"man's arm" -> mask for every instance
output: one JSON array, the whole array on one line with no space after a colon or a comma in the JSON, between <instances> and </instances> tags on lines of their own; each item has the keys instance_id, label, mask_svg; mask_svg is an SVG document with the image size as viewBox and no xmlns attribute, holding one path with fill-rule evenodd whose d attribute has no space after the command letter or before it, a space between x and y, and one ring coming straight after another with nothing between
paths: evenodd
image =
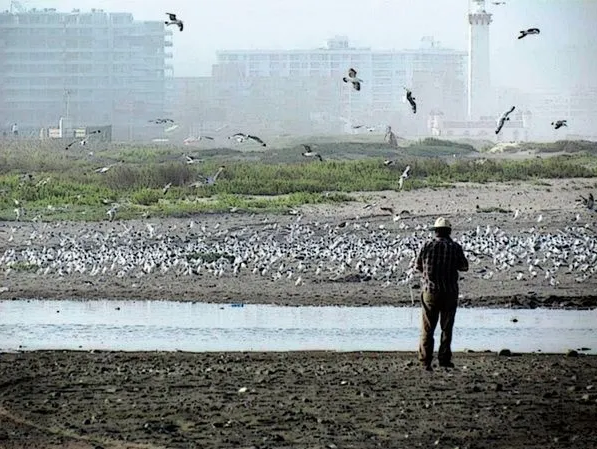
<instances>
[{"instance_id":1,"label":"man's arm","mask_svg":"<svg viewBox=\"0 0 597 449\"><path fill-rule=\"evenodd\" d=\"M458 256L459 261L458 266L458 271L468 271L469 269L469 264L467 259L461 246L459 244L458 248L459 258Z\"/></svg>"},{"instance_id":2,"label":"man's arm","mask_svg":"<svg viewBox=\"0 0 597 449\"><path fill-rule=\"evenodd\" d=\"M420 251L416 261L416 270L422 272L423 270L423 255L425 251L427 245L425 244L424 244Z\"/></svg>"}]
</instances>

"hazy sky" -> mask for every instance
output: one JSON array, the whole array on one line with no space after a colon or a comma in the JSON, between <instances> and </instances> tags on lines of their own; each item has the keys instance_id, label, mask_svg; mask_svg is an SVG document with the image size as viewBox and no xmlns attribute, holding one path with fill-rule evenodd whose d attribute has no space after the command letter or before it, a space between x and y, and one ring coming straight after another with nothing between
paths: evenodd
<instances>
[{"instance_id":1,"label":"hazy sky","mask_svg":"<svg viewBox=\"0 0 597 449\"><path fill-rule=\"evenodd\" d=\"M123 11L132 12L138 20L165 20L165 11L177 13L185 22L185 30L181 33L174 31L174 60L175 76L204 76L210 73L217 49L253 49L314 48L324 46L327 39L335 35L347 35L354 45L379 49L419 48L421 37L431 35L444 46L462 50L467 50L468 23L466 17L469 0L166 0L21 0L24 7L53 8L67 12L74 8L85 10L100 8L110 12ZM494 15L491 31L492 78L494 85L529 87L555 87L564 82L572 86L597 82L597 46L590 44L597 41L597 0L506 0L506 6L495 6L488 1L488 8ZM541 35L517 40L518 30L531 27L540 27ZM8 9L10 0L0 0L0 10ZM574 57L568 56L571 48L578 52Z\"/></svg>"}]
</instances>

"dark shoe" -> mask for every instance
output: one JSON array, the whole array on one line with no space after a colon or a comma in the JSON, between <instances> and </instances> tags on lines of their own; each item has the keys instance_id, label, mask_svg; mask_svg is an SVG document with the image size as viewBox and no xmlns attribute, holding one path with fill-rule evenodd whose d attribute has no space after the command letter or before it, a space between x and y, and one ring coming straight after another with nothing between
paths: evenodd
<instances>
[{"instance_id":1,"label":"dark shoe","mask_svg":"<svg viewBox=\"0 0 597 449\"><path fill-rule=\"evenodd\" d=\"M441 367L448 368L453 368L456 366L451 362L447 362L443 363L439 363L440 368Z\"/></svg>"},{"instance_id":2,"label":"dark shoe","mask_svg":"<svg viewBox=\"0 0 597 449\"><path fill-rule=\"evenodd\" d=\"M432 364L423 364L422 367L427 371L431 371L429 372L433 371L433 369L431 365Z\"/></svg>"}]
</instances>

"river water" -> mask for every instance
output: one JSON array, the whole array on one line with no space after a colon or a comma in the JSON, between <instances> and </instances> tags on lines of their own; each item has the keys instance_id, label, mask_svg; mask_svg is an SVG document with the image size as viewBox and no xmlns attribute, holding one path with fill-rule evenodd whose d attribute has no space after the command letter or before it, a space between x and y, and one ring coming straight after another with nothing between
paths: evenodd
<instances>
[{"instance_id":1,"label":"river water","mask_svg":"<svg viewBox=\"0 0 597 449\"><path fill-rule=\"evenodd\" d=\"M372 350L389 351L413 351L417 349L420 324L420 309L407 307L287 307L263 305L215 304L165 301L115 301L18 300L0 302L0 351L49 349L145 351L149 350L214 351ZM452 350L458 351L466 349L496 351L503 348L521 352L564 352L569 349L588 348L587 353L597 353L597 310L584 311L544 309L528 310L461 308L457 311ZM439 339L439 328L436 332L436 343Z\"/></svg>"}]
</instances>

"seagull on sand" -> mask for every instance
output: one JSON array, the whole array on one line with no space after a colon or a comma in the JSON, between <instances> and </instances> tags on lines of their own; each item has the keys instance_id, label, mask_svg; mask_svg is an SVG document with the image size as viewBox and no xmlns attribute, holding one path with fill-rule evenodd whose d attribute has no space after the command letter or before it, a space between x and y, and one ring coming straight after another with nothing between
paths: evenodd
<instances>
[{"instance_id":1,"label":"seagull on sand","mask_svg":"<svg viewBox=\"0 0 597 449\"><path fill-rule=\"evenodd\" d=\"M412 91L406 88L405 87L406 93L406 98L409 103L410 103L413 113L417 114L416 113L417 108L416 101L415 103L416 98L412 96Z\"/></svg>"},{"instance_id":2,"label":"seagull on sand","mask_svg":"<svg viewBox=\"0 0 597 449\"><path fill-rule=\"evenodd\" d=\"M556 130L562 127L562 126L567 127L567 120L558 120L556 121L551 123L551 124Z\"/></svg>"},{"instance_id":3,"label":"seagull on sand","mask_svg":"<svg viewBox=\"0 0 597 449\"><path fill-rule=\"evenodd\" d=\"M509 115L515 110L515 106L511 106L513 107L508 111L504 112L500 118L498 120L497 128L495 131L496 136L501 130L505 123L505 121L509 121L510 120Z\"/></svg>"},{"instance_id":4,"label":"seagull on sand","mask_svg":"<svg viewBox=\"0 0 597 449\"><path fill-rule=\"evenodd\" d=\"M112 206L106 213L109 217L109 221L113 221L115 217L118 207L116 204Z\"/></svg>"},{"instance_id":5,"label":"seagull on sand","mask_svg":"<svg viewBox=\"0 0 597 449\"><path fill-rule=\"evenodd\" d=\"M540 30L537 28L528 28L530 29L520 31L520 36L519 34L518 39L521 39L527 36L527 35L540 34Z\"/></svg>"},{"instance_id":6,"label":"seagull on sand","mask_svg":"<svg viewBox=\"0 0 597 449\"><path fill-rule=\"evenodd\" d=\"M363 83L363 80L357 77L357 72L354 68L350 68L348 72L348 77L343 77L343 81L346 83L352 83L353 88L358 91L362 90L361 89L361 83Z\"/></svg>"},{"instance_id":7,"label":"seagull on sand","mask_svg":"<svg viewBox=\"0 0 597 449\"><path fill-rule=\"evenodd\" d=\"M405 169L401 175L399 179L399 188L402 189L404 181L409 177L409 173L411 168L409 164Z\"/></svg>"},{"instance_id":8,"label":"seagull on sand","mask_svg":"<svg viewBox=\"0 0 597 449\"><path fill-rule=\"evenodd\" d=\"M171 13L167 13L165 14L169 16L169 21L164 21L167 26L173 25L177 25L178 26L180 31L182 32L183 30L183 23L181 20L177 19L176 14Z\"/></svg>"},{"instance_id":9,"label":"seagull on sand","mask_svg":"<svg viewBox=\"0 0 597 449\"><path fill-rule=\"evenodd\" d=\"M321 161L323 161L323 159L321 155L319 153L312 151L310 146L308 145L302 144L302 145L305 150L302 154L302 156L307 157L313 157L317 158Z\"/></svg>"}]
</instances>

